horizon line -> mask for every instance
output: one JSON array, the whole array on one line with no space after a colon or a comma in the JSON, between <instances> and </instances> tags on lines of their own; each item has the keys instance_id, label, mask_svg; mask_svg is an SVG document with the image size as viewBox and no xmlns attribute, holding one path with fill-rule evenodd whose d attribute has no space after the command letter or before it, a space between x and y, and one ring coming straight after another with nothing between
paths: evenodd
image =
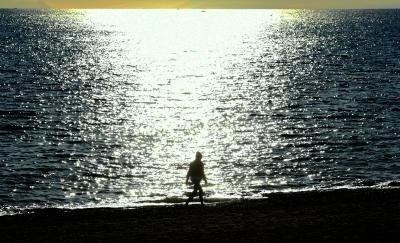
<instances>
[{"instance_id":1,"label":"horizon line","mask_svg":"<svg viewBox=\"0 0 400 243\"><path fill-rule=\"evenodd\" d=\"M194 8L184 7L180 8L152 7L146 7L138 8L128 7L124 8L118 7L109 7L101 8L103 7L83 8L66 8L36 7L0 7L0 9L30 9L35 10L33 9L40 10L396 10L400 9L400 7L389 7L386 6L382 7L364 7L366 8L358 7L353 7L345 8L347 7L319 8L289 8L291 7L285 8L286 7L278 8L237 8L233 7L229 8L220 8L216 7L204 8Z\"/></svg>"}]
</instances>

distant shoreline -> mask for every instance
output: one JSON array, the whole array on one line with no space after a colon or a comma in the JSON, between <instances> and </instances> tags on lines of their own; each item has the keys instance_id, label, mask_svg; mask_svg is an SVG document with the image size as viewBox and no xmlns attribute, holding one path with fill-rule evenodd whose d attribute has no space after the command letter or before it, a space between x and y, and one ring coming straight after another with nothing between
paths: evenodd
<instances>
[{"instance_id":1,"label":"distant shoreline","mask_svg":"<svg viewBox=\"0 0 400 243\"><path fill-rule=\"evenodd\" d=\"M131 209L106 208L65 210L59 209L47 209L33 210L30 214L26 214L0 217L0 231L2 235L1 241L117 241L204 240L211 241L237 241L302 242L341 242L345 241L392 242L400 230L400 188L389 188L387 189L345 189L323 192L312 191L308 192L282 193L270 194L267 199L251 200L243 200L202 207L198 205L153 206Z\"/></svg>"},{"instance_id":2,"label":"distant shoreline","mask_svg":"<svg viewBox=\"0 0 400 243\"><path fill-rule=\"evenodd\" d=\"M33 8L25 7L27 8L13 7L0 7L0 9L26 10L197 10L201 11L224 10L261 10L259 11L266 10L308 10L312 11L337 10L341 11L342 10L399 10L400 7L396 7L368 8L116 8L60 8L39 8L41 7L36 8L32 7Z\"/></svg>"}]
</instances>

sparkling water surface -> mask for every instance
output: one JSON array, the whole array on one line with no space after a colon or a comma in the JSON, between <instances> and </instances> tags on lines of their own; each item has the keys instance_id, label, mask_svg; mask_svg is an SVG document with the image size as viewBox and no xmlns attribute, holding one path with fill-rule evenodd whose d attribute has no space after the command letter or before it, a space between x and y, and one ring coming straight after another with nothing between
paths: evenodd
<instances>
[{"instance_id":1,"label":"sparkling water surface","mask_svg":"<svg viewBox=\"0 0 400 243\"><path fill-rule=\"evenodd\" d=\"M184 184L188 164L193 160L196 150L203 153L206 172L210 185L204 188L208 200L249 197L256 198L277 191L314 190L387 184L400 179L400 10L348 10L344 11L260 10L3 10L0 14L0 203L2 212L15 208L54 207L134 206L149 203L165 203L182 202L191 188Z\"/></svg>"}]
</instances>

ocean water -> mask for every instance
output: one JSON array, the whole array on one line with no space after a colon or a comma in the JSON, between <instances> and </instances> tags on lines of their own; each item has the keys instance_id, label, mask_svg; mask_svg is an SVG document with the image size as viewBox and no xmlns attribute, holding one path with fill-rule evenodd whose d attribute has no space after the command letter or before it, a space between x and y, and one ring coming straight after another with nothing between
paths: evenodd
<instances>
[{"instance_id":1,"label":"ocean water","mask_svg":"<svg viewBox=\"0 0 400 243\"><path fill-rule=\"evenodd\" d=\"M184 184L188 164L193 160L197 150L202 152L209 184L204 188L207 200L214 201L236 198L259 198L278 191L319 190L346 187L398 185L400 174L400 10L206 10L2 10L0 15L0 212L5 213L25 208L60 207L138 206L148 204L183 202L191 188Z\"/></svg>"}]
</instances>

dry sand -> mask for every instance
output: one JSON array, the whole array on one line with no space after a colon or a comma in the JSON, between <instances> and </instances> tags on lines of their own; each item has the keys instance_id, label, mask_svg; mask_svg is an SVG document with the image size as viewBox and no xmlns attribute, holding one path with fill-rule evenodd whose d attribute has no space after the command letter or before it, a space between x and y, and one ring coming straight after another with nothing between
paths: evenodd
<instances>
[{"instance_id":1,"label":"dry sand","mask_svg":"<svg viewBox=\"0 0 400 243\"><path fill-rule=\"evenodd\" d=\"M340 190L325 192L303 192L284 194L280 193L269 195L267 199L255 200L243 200L234 202L202 207L198 205L181 205L137 208L139 209L114 209L108 208L71 210L51 209L35 210L28 214L0 217L1 242L29 241L42 242L57 242L61 241L80 242L124 242L193 240L235 242L251 242L255 241L274 242L400 242L400 189L395 187L390 189L372 189Z\"/></svg>"}]
</instances>

